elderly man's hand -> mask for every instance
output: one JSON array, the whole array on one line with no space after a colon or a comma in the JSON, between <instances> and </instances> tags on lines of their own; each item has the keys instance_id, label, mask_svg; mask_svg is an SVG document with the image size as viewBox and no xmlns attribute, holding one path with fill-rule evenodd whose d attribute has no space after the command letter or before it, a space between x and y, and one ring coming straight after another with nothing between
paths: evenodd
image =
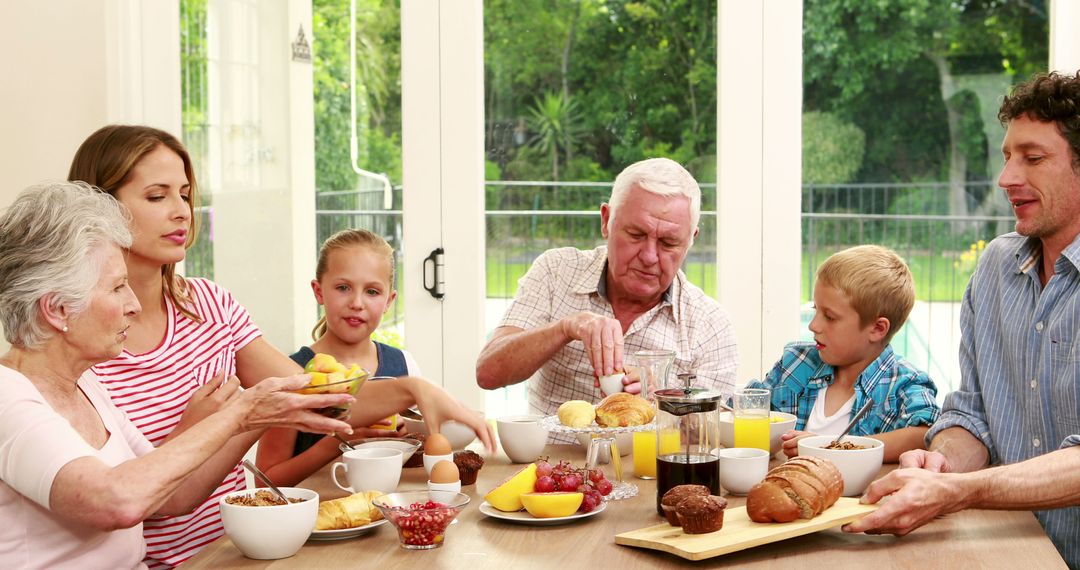
<instances>
[{"instance_id":1,"label":"elderly man's hand","mask_svg":"<svg viewBox=\"0 0 1080 570\"><path fill-rule=\"evenodd\" d=\"M870 484L862 499L862 503L876 503L888 495L888 498L877 511L843 527L845 532L866 532L872 534L886 534L905 535L939 516L961 510L965 507L968 494L958 475L936 473L925 469L901 468Z\"/></svg>"},{"instance_id":2,"label":"elderly man's hand","mask_svg":"<svg viewBox=\"0 0 1080 570\"><path fill-rule=\"evenodd\" d=\"M624 369L623 340L622 324L617 320L588 312L581 312L564 320L564 331L566 335L576 340L583 342L597 377L613 374Z\"/></svg>"},{"instance_id":3,"label":"elderly man's hand","mask_svg":"<svg viewBox=\"0 0 1080 570\"><path fill-rule=\"evenodd\" d=\"M899 458L899 464L901 468L917 468L939 473L946 473L951 472L946 456L938 452L916 449L902 453Z\"/></svg>"}]
</instances>

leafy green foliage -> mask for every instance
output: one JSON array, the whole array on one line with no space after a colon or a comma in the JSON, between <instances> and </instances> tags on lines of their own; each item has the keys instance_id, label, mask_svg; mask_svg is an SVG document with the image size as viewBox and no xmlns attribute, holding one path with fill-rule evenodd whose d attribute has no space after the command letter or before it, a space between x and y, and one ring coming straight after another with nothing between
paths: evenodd
<instances>
[{"instance_id":1,"label":"leafy green foliage","mask_svg":"<svg viewBox=\"0 0 1080 570\"><path fill-rule=\"evenodd\" d=\"M804 114L802 121L803 152L802 165L802 175L804 183L844 183L852 180L860 167L865 153L865 135L860 128L852 123L841 120L834 114L813 111Z\"/></svg>"}]
</instances>

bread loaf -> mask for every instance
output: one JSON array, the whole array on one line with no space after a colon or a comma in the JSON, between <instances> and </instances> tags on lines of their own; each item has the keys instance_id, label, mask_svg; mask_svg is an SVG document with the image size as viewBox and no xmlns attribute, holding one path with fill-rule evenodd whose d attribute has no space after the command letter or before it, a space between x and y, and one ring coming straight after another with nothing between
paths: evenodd
<instances>
[{"instance_id":1,"label":"bread loaf","mask_svg":"<svg viewBox=\"0 0 1080 570\"><path fill-rule=\"evenodd\" d=\"M651 404L642 398L625 392L619 392L606 397L597 406L595 411L597 424L606 427L622 427L643 425L649 423L656 413Z\"/></svg>"},{"instance_id":2,"label":"bread loaf","mask_svg":"<svg viewBox=\"0 0 1080 570\"><path fill-rule=\"evenodd\" d=\"M843 488L842 476L835 466L828 460L814 457L798 456L769 471L763 481L752 487L747 496L746 508L748 516L755 522L789 522L798 518L809 519L820 514L834 504L841 495Z\"/></svg>"}]
</instances>

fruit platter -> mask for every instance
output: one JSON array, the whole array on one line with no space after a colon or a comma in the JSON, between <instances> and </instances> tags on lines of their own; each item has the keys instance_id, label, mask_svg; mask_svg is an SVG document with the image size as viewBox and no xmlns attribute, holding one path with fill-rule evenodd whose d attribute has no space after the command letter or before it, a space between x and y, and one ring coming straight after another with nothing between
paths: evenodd
<instances>
[{"instance_id":1,"label":"fruit platter","mask_svg":"<svg viewBox=\"0 0 1080 570\"><path fill-rule=\"evenodd\" d=\"M480 508L481 513L493 518L521 524L548 525L564 524L599 514L606 508L606 501L615 488L614 483L607 479L602 469L575 468L569 461L563 460L554 464L543 458L520 470L486 494Z\"/></svg>"}]
</instances>

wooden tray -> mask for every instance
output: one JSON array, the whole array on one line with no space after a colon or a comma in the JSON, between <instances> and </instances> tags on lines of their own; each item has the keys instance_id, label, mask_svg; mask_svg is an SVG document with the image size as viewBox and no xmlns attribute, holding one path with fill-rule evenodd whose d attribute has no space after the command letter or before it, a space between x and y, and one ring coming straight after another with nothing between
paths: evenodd
<instances>
[{"instance_id":1,"label":"wooden tray","mask_svg":"<svg viewBox=\"0 0 1080 570\"><path fill-rule=\"evenodd\" d=\"M842 525L855 520L877 509L879 505L860 504L858 498L841 497L835 504L820 515L810 520L801 519L788 523L756 523L750 520L744 507L726 508L723 529L713 533L696 535L685 534L681 529L664 523L619 534L615 538L615 544L660 550L691 560L701 560Z\"/></svg>"}]
</instances>

